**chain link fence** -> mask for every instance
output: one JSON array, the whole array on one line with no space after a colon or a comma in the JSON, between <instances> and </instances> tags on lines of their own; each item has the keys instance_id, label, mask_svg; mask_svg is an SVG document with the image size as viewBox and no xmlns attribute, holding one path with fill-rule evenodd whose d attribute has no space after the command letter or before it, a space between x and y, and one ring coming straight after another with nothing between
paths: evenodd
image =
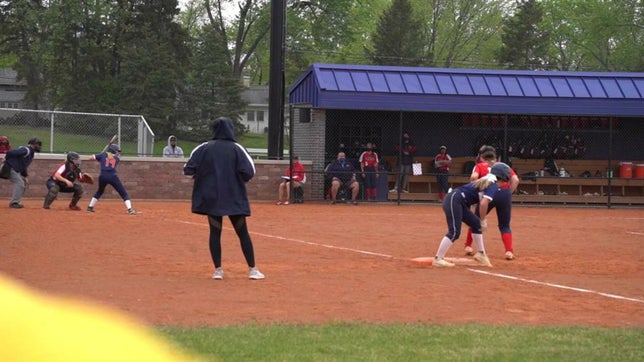
<instances>
[{"instance_id":1,"label":"chain link fence","mask_svg":"<svg viewBox=\"0 0 644 362\"><path fill-rule=\"evenodd\" d=\"M25 145L30 138L37 137L43 141L42 152L55 153L65 153L69 151L73 151L83 154L92 154L100 152L114 135L118 136L118 142L124 156L153 156L154 144L154 134L143 116L137 115L104 114L94 113L81 113L0 108L0 135L8 136L13 147Z\"/></svg>"},{"instance_id":2,"label":"chain link fence","mask_svg":"<svg viewBox=\"0 0 644 362\"><path fill-rule=\"evenodd\" d=\"M633 162L633 179L639 163L644 162L642 139L644 135L644 118L595 117L519 115L500 115L382 111L336 110L322 110L292 107L290 113L293 134L292 149L294 155L299 155L300 159L311 160L312 197L319 199L327 198L330 181L325 177L324 167L335 160L341 150L359 171L359 155L366 150L366 144L371 143L379 156L381 173L388 176L378 178L378 200L389 200L388 191L394 186L398 171L398 150L403 132L408 132L416 147L415 158L423 160L423 175L437 176L433 163L427 161L433 159L439 152L440 146L445 145L450 156L457 160L450 170L450 176L469 176L479 148L484 144L495 146L501 160L511 165L519 175L527 180L540 174L553 161L557 168L544 176L590 177L607 178L612 174L619 178L621 162ZM525 193L562 193L561 189L538 189L527 187ZM363 178L358 174L358 179L362 184ZM639 196L644 196L640 187ZM595 167L600 164L608 166ZM360 197L365 198L362 191Z\"/></svg>"}]
</instances>

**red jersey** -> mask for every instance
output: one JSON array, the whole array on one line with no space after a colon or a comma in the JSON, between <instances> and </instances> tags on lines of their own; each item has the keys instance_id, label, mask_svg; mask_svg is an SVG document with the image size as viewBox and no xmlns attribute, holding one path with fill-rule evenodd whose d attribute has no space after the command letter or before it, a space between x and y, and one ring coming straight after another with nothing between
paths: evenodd
<instances>
[{"instance_id":1,"label":"red jersey","mask_svg":"<svg viewBox=\"0 0 644 362\"><path fill-rule=\"evenodd\" d=\"M57 168L51 175L51 178L57 182L59 182L55 177L56 174L59 174L64 178L72 182L74 182L78 179L82 177L82 173L78 171L79 170L75 167L73 171L66 166L66 162L62 162Z\"/></svg>"},{"instance_id":2,"label":"red jersey","mask_svg":"<svg viewBox=\"0 0 644 362\"><path fill-rule=\"evenodd\" d=\"M304 167L301 163L297 162L293 162L293 168L294 172L293 173L292 180L295 181L302 183L306 182L305 168ZM291 170L289 166L286 171L286 176L291 177Z\"/></svg>"},{"instance_id":3,"label":"red jersey","mask_svg":"<svg viewBox=\"0 0 644 362\"><path fill-rule=\"evenodd\" d=\"M11 148L8 137L4 136L0 136L0 153L5 153L10 150L11 150Z\"/></svg>"},{"instance_id":4,"label":"red jersey","mask_svg":"<svg viewBox=\"0 0 644 362\"><path fill-rule=\"evenodd\" d=\"M439 162L442 161L448 161L452 160L451 156L445 152L444 156L443 154L439 154L436 156L434 161L437 169L439 170L443 170L448 171L449 169L449 164L444 164L440 165Z\"/></svg>"},{"instance_id":5,"label":"red jersey","mask_svg":"<svg viewBox=\"0 0 644 362\"><path fill-rule=\"evenodd\" d=\"M376 153L371 151L364 151L360 156L359 161L361 165L361 166L368 167L377 167L378 163L378 157Z\"/></svg>"},{"instance_id":6,"label":"red jersey","mask_svg":"<svg viewBox=\"0 0 644 362\"><path fill-rule=\"evenodd\" d=\"M490 173L491 166L486 162L479 162L481 163L477 163L473 170L473 173L478 173L479 177L480 178L485 176ZM506 189L510 188L510 183L508 182L501 186L499 187L502 189ZM516 175L515 171L511 168L510 169L510 178L511 178Z\"/></svg>"}]
</instances>

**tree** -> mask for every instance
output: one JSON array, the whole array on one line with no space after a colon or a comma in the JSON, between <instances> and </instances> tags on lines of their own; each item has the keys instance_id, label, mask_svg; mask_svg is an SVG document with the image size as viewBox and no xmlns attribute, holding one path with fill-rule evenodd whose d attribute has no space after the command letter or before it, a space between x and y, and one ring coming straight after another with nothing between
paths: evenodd
<instances>
[{"instance_id":1,"label":"tree","mask_svg":"<svg viewBox=\"0 0 644 362\"><path fill-rule=\"evenodd\" d=\"M640 72L644 70L644 47L640 44L644 43L644 25L641 1L635 0L609 1L591 0L543 0L544 14L544 24L551 35L550 62L556 69L565 70L608 71L629 71Z\"/></svg>"},{"instance_id":2,"label":"tree","mask_svg":"<svg viewBox=\"0 0 644 362\"><path fill-rule=\"evenodd\" d=\"M14 67L18 75L18 79L25 79L28 86L24 102L27 108L39 109L46 101L45 79L43 78L45 53L42 46L46 41L47 33L44 29L48 23L43 18L46 9L39 0L28 1L22 0L0 2L0 49L5 59L11 55L15 60Z\"/></svg>"},{"instance_id":3,"label":"tree","mask_svg":"<svg viewBox=\"0 0 644 362\"><path fill-rule=\"evenodd\" d=\"M427 32L426 59L425 65L445 67L488 67L495 62L495 54L490 50L500 48L500 30L499 23L501 23L503 14L507 12L507 6L508 0L417 0L414 4L420 15Z\"/></svg>"},{"instance_id":4,"label":"tree","mask_svg":"<svg viewBox=\"0 0 644 362\"><path fill-rule=\"evenodd\" d=\"M177 115L181 122L182 128L190 130L190 138L197 141L211 138L209 121L223 115L228 116L234 121L237 135L243 134L245 130L238 120L238 115L244 111L246 105L241 98L242 84L239 77L233 75L231 71L228 56L226 39L222 37L221 32L209 26L204 26L200 31L198 36L193 40L192 51L194 55L191 69L186 84L186 88L181 98Z\"/></svg>"},{"instance_id":5,"label":"tree","mask_svg":"<svg viewBox=\"0 0 644 362\"><path fill-rule=\"evenodd\" d=\"M543 11L540 4L535 0L517 0L516 5L516 13L503 21L502 45L499 51L499 62L511 69L526 69L533 70L542 69L547 66L547 59L549 44L549 33L540 28L543 16Z\"/></svg>"},{"instance_id":6,"label":"tree","mask_svg":"<svg viewBox=\"0 0 644 362\"><path fill-rule=\"evenodd\" d=\"M390 8L385 11L379 19L377 25L377 29L373 35L373 50L368 52L368 54L374 64L385 65L395 65L418 66L424 63L423 57L425 40L422 23L415 17L413 9L409 0L393 0Z\"/></svg>"}]
</instances>

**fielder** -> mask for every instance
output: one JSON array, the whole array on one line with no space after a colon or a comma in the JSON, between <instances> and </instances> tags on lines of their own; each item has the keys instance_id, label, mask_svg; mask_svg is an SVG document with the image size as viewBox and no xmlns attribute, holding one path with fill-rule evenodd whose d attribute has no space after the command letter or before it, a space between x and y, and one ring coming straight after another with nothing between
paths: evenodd
<instances>
[{"instance_id":1,"label":"fielder","mask_svg":"<svg viewBox=\"0 0 644 362\"><path fill-rule=\"evenodd\" d=\"M512 204L512 196L519 184L519 178L515 171L510 168L510 181L501 186L499 192L486 210L488 214L492 209L496 209L499 230L501 234L501 238L505 249L505 256L506 260L512 260L515 258L513 244L512 232L510 227ZM497 161L497 156L494 147L490 146L482 146L479 152L478 162L472 172L470 179L474 181L487 175L490 169ZM471 246L473 241L472 236L472 230L469 229L465 244L465 251L466 255L473 255L474 251ZM480 211L477 206L476 215L480 217Z\"/></svg>"},{"instance_id":2,"label":"fielder","mask_svg":"<svg viewBox=\"0 0 644 362\"><path fill-rule=\"evenodd\" d=\"M452 267L456 265L444 259L453 242L459 238L463 222L473 229L473 238L478 250L473 258L482 265L492 267L489 259L485 252L482 231L488 227L485 217L480 219L469 209L473 205L478 204L482 215L487 215L488 206L498 192L499 186L507 183L510 177L510 167L503 163L497 163L490 169L490 174L476 181L458 187L450 192L442 203L448 226L448 231L441 241L433 262L433 267Z\"/></svg>"}]
</instances>

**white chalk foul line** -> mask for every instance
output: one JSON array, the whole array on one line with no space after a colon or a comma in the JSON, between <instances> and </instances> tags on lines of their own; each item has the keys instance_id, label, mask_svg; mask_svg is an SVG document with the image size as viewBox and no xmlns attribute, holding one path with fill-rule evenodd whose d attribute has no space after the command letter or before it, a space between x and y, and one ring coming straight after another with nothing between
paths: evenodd
<instances>
[{"instance_id":1,"label":"white chalk foul line","mask_svg":"<svg viewBox=\"0 0 644 362\"><path fill-rule=\"evenodd\" d=\"M629 234L638 235L644 235L644 233L640 232L632 232L628 231L625 233Z\"/></svg>"},{"instance_id":2,"label":"white chalk foul line","mask_svg":"<svg viewBox=\"0 0 644 362\"><path fill-rule=\"evenodd\" d=\"M295 242L303 244L321 247L332 249L348 251L366 255L382 257L390 259L396 259L391 255L373 252L358 249L354 249L350 248L318 243L302 240L289 238L270 234L266 234L257 232L249 231L250 234L271 238L275 239ZM204 226L204 223L199 223L177 220L178 222L193 225L197 225Z\"/></svg>"},{"instance_id":3,"label":"white chalk foul line","mask_svg":"<svg viewBox=\"0 0 644 362\"><path fill-rule=\"evenodd\" d=\"M644 303L644 300L635 298L626 297L618 295L600 292L587 289L580 288L545 282L517 277L504 274L494 273L489 272L482 270L476 269L472 269L468 268L468 270L473 272L497 277L520 281L534 284L569 290L585 293L597 294L598 295L610 298L635 302L640 303Z\"/></svg>"},{"instance_id":4,"label":"white chalk foul line","mask_svg":"<svg viewBox=\"0 0 644 362\"><path fill-rule=\"evenodd\" d=\"M383 257L391 259L395 258L391 255L373 252L358 249L354 249L345 247L341 247L327 244L316 243L303 240L295 239L288 238L274 235L255 232L249 232L252 234L259 235L265 237L295 242L303 244L317 246L332 249L348 251L366 255Z\"/></svg>"},{"instance_id":5,"label":"white chalk foul line","mask_svg":"<svg viewBox=\"0 0 644 362\"><path fill-rule=\"evenodd\" d=\"M477 273L530 283L586 293L597 294L605 297L641 303L644 303L643 299L632 298L606 293L580 288L572 287L556 284L517 277L504 274L493 273L482 270L468 268L468 270ZM401 259L391 255L350 248L342 247L326 244L317 243L303 240L295 239L269 234L254 232L248 232L251 234L282 240L295 242L303 244L327 248L331 249L348 251L366 255L382 257L390 259ZM177 220L175 220L181 223L204 226L204 223L199 223Z\"/></svg>"}]
</instances>

